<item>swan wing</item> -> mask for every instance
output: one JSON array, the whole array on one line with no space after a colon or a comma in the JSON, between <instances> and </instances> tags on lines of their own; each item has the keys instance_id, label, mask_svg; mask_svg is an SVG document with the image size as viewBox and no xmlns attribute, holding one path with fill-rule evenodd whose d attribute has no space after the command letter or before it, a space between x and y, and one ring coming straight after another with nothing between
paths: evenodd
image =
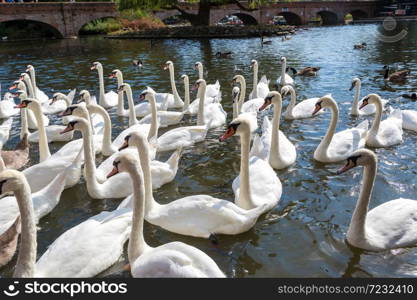
<instances>
[{"instance_id":1,"label":"swan wing","mask_svg":"<svg viewBox=\"0 0 417 300\"><path fill-rule=\"evenodd\" d=\"M357 128L347 129L339 132L334 135L330 144L328 148L328 156L332 162L334 162L347 159L353 152L365 146L366 131L363 127L366 126L363 124L361 128Z\"/></svg>"}]
</instances>

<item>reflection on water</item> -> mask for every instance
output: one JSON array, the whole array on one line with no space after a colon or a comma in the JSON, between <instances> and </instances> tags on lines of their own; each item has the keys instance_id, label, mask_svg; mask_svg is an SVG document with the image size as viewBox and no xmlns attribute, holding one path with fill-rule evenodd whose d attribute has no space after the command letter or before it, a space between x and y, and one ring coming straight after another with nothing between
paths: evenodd
<instances>
[{"instance_id":1,"label":"reflection on water","mask_svg":"<svg viewBox=\"0 0 417 300\"><path fill-rule=\"evenodd\" d=\"M98 84L96 72L89 71L92 61L102 61L106 74L117 67L123 71L125 80L133 86L135 96L148 85L161 92L170 91L169 74L161 68L166 59L174 61L178 89L181 95L183 91L180 74L189 74L191 83L198 78L193 66L196 61L204 62L209 83L220 80L223 96L222 104L230 122L232 106L230 82L236 66L242 70L251 91L250 59L259 60L260 75L266 74L271 81L270 88L280 73L279 56L286 56L291 67L320 66L319 76L312 78L296 78L298 98L316 97L331 93L339 104L340 116L337 131L353 126L361 121L348 115L354 92L348 91L352 77L362 78L363 95L376 91L394 107L415 109L415 103L398 97L401 93L415 91L417 80L414 75L403 85L386 84L383 79L383 66L387 64L410 69L412 74L417 73L416 26L408 23L409 35L398 43L384 43L377 40L377 25L364 25L317 28L301 31L290 40L282 42L280 38L272 38L273 44L261 47L260 39L170 40L109 40L96 37L75 40L39 41L0 44L0 82L3 88L15 80L28 63L36 66L38 86L49 95L56 91L64 91L74 88L97 92ZM206 240L176 235L147 224L145 234L150 245L155 246L175 240L186 242L201 249L211 256L228 276L249 277L360 277L417 276L417 248L409 248L398 252L370 253L349 247L343 239L360 189L361 169L352 170L349 175L336 176L335 171L341 164L321 164L312 159L313 151L326 131L331 115L326 113L313 119L281 122L282 129L296 146L298 153L297 162L287 169L277 172L283 184L283 195L278 207L261 217L253 229L239 236L220 236L220 246L215 248ZM225 199L234 199L231 184L239 169L239 146L237 138L219 144L218 137L224 128L209 131L206 141L186 150L175 181L155 191L155 198L162 203L193 194L208 194ZM391 199L402 197L416 199L416 170L417 160L415 152L416 135L405 131L403 144L387 149L376 149L379 159L379 170L371 204L371 208ZM82 182L75 187L65 191L59 204L51 214L41 220L38 233L38 256L63 232L99 212L114 209L121 200L116 199L94 200L87 195L85 186ZM115 117L115 111L111 110L115 137L127 124L127 119ZM15 124L7 148L13 148L18 141L19 119L15 118ZM105 273L113 276L130 276L121 271L122 263ZM216 59L216 51L232 51L235 55L229 59ZM132 66L131 60L139 57L144 61L144 67L140 70ZM353 50L353 45L366 41L368 50ZM31 146L32 164L38 160L37 146ZM116 82L105 78L106 90L115 89ZM13 263L0 271L0 276L9 276ZM168 158L168 153L158 156L160 160ZM53 151L62 145L53 144Z\"/></svg>"}]
</instances>

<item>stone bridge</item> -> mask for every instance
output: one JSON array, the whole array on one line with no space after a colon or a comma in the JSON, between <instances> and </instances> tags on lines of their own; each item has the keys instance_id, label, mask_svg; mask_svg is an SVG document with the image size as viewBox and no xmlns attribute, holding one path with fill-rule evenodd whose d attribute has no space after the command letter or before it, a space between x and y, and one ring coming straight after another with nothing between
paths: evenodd
<instances>
[{"instance_id":1,"label":"stone bridge","mask_svg":"<svg viewBox=\"0 0 417 300\"><path fill-rule=\"evenodd\" d=\"M320 16L324 25L332 25L344 23L344 17L349 13L356 19L371 17L375 16L377 5L377 1L357 1L353 0L349 1L305 1L281 2L260 7L260 9L253 11L246 11L239 9L236 5L230 4L212 8L210 12L210 24L214 25L227 15L234 15L239 17L245 25L268 24L273 16L283 15L289 24L294 25L301 25L306 24L312 19ZM154 15L162 20L180 13L176 10L162 10L160 11L155 11ZM199 7L194 4L182 4L181 7L191 13L197 13Z\"/></svg>"},{"instance_id":2,"label":"stone bridge","mask_svg":"<svg viewBox=\"0 0 417 300\"><path fill-rule=\"evenodd\" d=\"M71 38L77 36L82 26L94 20L111 17L115 17L118 15L115 3L109 2L42 2L36 3L0 3L0 22L17 21L22 20L33 21L43 23L51 27L57 37Z\"/></svg>"}]
</instances>

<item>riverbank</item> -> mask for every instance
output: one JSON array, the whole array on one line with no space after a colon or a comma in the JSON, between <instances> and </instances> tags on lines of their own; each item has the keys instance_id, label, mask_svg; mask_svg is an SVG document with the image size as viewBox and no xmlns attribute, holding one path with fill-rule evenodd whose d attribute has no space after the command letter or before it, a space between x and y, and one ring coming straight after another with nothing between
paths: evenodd
<instances>
[{"instance_id":1,"label":"riverbank","mask_svg":"<svg viewBox=\"0 0 417 300\"><path fill-rule=\"evenodd\" d=\"M285 25L257 25L255 26L201 26L197 27L189 26L170 26L154 29L135 31L128 31L112 33L106 36L106 38L117 39L147 39L152 38L156 39L177 38L179 39L184 38L239 38L267 36L280 36L294 34L297 29L295 26Z\"/></svg>"}]
</instances>

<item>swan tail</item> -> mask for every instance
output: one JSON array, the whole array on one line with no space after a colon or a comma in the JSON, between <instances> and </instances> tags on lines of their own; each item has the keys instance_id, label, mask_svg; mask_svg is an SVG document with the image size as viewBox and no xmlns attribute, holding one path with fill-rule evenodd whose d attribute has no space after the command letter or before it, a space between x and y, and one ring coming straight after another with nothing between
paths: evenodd
<instances>
[{"instance_id":1,"label":"swan tail","mask_svg":"<svg viewBox=\"0 0 417 300\"><path fill-rule=\"evenodd\" d=\"M367 131L369 127L369 123L368 120L365 120L363 121L355 127L358 129L362 129L366 131Z\"/></svg>"},{"instance_id":2,"label":"swan tail","mask_svg":"<svg viewBox=\"0 0 417 300\"><path fill-rule=\"evenodd\" d=\"M166 111L168 108L168 104L169 94L167 93L160 108L161 111Z\"/></svg>"},{"instance_id":3,"label":"swan tail","mask_svg":"<svg viewBox=\"0 0 417 300\"><path fill-rule=\"evenodd\" d=\"M76 93L76 89L72 89L67 95L67 99L68 98L70 103L73 103L73 99L74 99Z\"/></svg>"},{"instance_id":4,"label":"swan tail","mask_svg":"<svg viewBox=\"0 0 417 300\"><path fill-rule=\"evenodd\" d=\"M391 111L393 112L390 112L389 118L395 118L401 120L402 123L402 111L399 109L395 109L393 110Z\"/></svg>"},{"instance_id":5,"label":"swan tail","mask_svg":"<svg viewBox=\"0 0 417 300\"><path fill-rule=\"evenodd\" d=\"M183 147L179 147L170 157L166 162L169 165L171 170L172 170L173 174L176 174L178 169L180 157L181 159L183 152Z\"/></svg>"}]
</instances>

